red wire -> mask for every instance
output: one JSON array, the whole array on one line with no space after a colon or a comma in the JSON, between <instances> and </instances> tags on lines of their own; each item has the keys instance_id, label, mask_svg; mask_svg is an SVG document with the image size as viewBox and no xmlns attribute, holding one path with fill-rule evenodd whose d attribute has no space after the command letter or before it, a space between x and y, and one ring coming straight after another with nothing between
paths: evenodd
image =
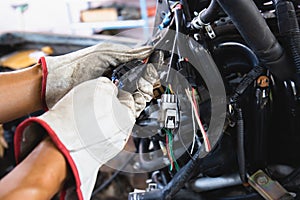
<instances>
[{"instance_id":1,"label":"red wire","mask_svg":"<svg viewBox=\"0 0 300 200\"><path fill-rule=\"evenodd\" d=\"M206 131L204 129L203 125L200 118L200 114L197 103L195 96L195 90L196 89L192 88L192 96L193 104L194 104L196 109L196 113L199 119L200 123L200 125L202 129L204 132L203 134L204 138L202 138L206 141L207 147L207 148L210 152L211 148L211 147Z\"/></svg>"},{"instance_id":2,"label":"red wire","mask_svg":"<svg viewBox=\"0 0 300 200\"><path fill-rule=\"evenodd\" d=\"M198 105L196 101L195 94L195 90L196 89L192 88L192 96L193 102L195 105L197 113L199 112Z\"/></svg>"},{"instance_id":3,"label":"red wire","mask_svg":"<svg viewBox=\"0 0 300 200\"><path fill-rule=\"evenodd\" d=\"M169 146L168 135L166 132L166 144L167 152L170 162L170 163L172 170L174 166L173 164L173 160L171 155L169 151Z\"/></svg>"}]
</instances>

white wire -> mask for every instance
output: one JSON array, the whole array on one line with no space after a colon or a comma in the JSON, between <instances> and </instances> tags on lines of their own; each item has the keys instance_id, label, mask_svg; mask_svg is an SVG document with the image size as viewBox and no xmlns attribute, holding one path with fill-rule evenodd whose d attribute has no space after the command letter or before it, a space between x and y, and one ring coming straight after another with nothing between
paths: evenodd
<instances>
[{"instance_id":1,"label":"white wire","mask_svg":"<svg viewBox=\"0 0 300 200\"><path fill-rule=\"evenodd\" d=\"M192 103L192 107L196 117L196 120L197 122L203 137L205 146L205 149L208 153L210 150L210 146L208 138L204 129L201 121L198 115L197 114L196 108L194 103L193 102L190 91L187 89L185 89L185 91L187 95L190 102Z\"/></svg>"},{"instance_id":2,"label":"white wire","mask_svg":"<svg viewBox=\"0 0 300 200\"><path fill-rule=\"evenodd\" d=\"M191 155L194 149L196 136L196 132L195 121L194 117L195 118L193 110L193 107L191 103L192 116L193 130L193 140L192 144L191 153L190 153Z\"/></svg>"}]
</instances>

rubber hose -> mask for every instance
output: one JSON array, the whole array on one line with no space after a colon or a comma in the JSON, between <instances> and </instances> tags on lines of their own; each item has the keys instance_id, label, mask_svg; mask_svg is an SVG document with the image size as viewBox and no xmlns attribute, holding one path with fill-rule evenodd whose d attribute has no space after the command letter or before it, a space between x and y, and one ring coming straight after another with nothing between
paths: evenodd
<instances>
[{"instance_id":1,"label":"rubber hose","mask_svg":"<svg viewBox=\"0 0 300 200\"><path fill-rule=\"evenodd\" d=\"M278 23L279 31L281 35L287 38L287 40L288 44L291 49L293 60L296 66L296 71L299 75L300 73L300 33L299 26L295 9L293 3L289 1L283 0L273 0L275 7Z\"/></svg>"},{"instance_id":2,"label":"rubber hose","mask_svg":"<svg viewBox=\"0 0 300 200\"><path fill-rule=\"evenodd\" d=\"M200 17L201 21L206 24L213 22L216 18L217 16L217 14L219 10L219 5L217 1L215 0L211 0L210 4L209 4L208 8L206 8L202 13L201 11Z\"/></svg>"},{"instance_id":3,"label":"rubber hose","mask_svg":"<svg viewBox=\"0 0 300 200\"><path fill-rule=\"evenodd\" d=\"M236 27L241 35L249 46L255 53L259 59L261 63L268 67L273 74L277 77L283 80L288 79L292 77L294 72L292 66L292 64L283 50L283 49L273 34L253 1L245 0L217 0L220 6L231 19L233 23Z\"/></svg>"}]
</instances>

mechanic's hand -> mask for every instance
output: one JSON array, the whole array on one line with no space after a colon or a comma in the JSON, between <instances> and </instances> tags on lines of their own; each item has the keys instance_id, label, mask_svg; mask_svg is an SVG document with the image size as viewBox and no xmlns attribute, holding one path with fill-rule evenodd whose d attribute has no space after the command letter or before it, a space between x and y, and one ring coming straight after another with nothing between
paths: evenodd
<instances>
[{"instance_id":1,"label":"mechanic's hand","mask_svg":"<svg viewBox=\"0 0 300 200\"><path fill-rule=\"evenodd\" d=\"M7 147L8 149L8 145L6 141L5 140L4 136L4 132L2 124L0 124L0 157L1 159L4 155L4 152Z\"/></svg>"},{"instance_id":2,"label":"mechanic's hand","mask_svg":"<svg viewBox=\"0 0 300 200\"><path fill-rule=\"evenodd\" d=\"M109 67L114 67L134 59L143 59L147 57L151 54L152 50L151 46L142 47L134 49L124 45L109 43L103 43L93 46L74 52L60 56L54 56L44 57L40 59L43 69L43 77L42 96L45 107L50 108L69 91L75 86L85 81L97 78L102 75L105 70Z\"/></svg>"},{"instance_id":3,"label":"mechanic's hand","mask_svg":"<svg viewBox=\"0 0 300 200\"><path fill-rule=\"evenodd\" d=\"M29 118L18 127L16 131L16 144L19 144L16 149L16 154L23 158L30 150L34 148L38 141L32 141L32 138L41 138L41 131L49 135L55 144L65 156L76 180L76 190L70 190L67 196L74 200L76 194L78 198L89 199L96 180L97 173L100 166L104 164L122 151L129 137L135 123L135 119L144 107L145 108L146 102L152 100L153 85L158 79L158 75L153 65L148 64L138 82L138 89L133 95L125 91L119 90L109 79L102 77L82 83L75 87L47 112L38 118Z\"/></svg>"}]
</instances>

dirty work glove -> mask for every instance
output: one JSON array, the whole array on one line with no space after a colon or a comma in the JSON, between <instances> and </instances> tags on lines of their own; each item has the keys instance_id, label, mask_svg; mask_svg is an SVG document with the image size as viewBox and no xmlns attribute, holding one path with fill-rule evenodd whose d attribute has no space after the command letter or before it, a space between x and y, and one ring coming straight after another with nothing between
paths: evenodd
<instances>
[{"instance_id":1,"label":"dirty work glove","mask_svg":"<svg viewBox=\"0 0 300 200\"><path fill-rule=\"evenodd\" d=\"M152 51L152 47L148 46L140 47L132 50L130 47L119 44L109 43L103 43L60 56L54 56L42 57L40 60L43 70L42 93L42 99L45 109L50 108L69 91L75 86L85 81L100 77L108 67L114 67L122 63L124 63L134 59L143 59L149 56Z\"/></svg>"},{"instance_id":2,"label":"dirty work glove","mask_svg":"<svg viewBox=\"0 0 300 200\"><path fill-rule=\"evenodd\" d=\"M4 152L7 147L8 149L8 145L6 141L5 140L4 136L4 132L2 124L0 124L0 157L1 159L4 155Z\"/></svg>"},{"instance_id":3,"label":"dirty work glove","mask_svg":"<svg viewBox=\"0 0 300 200\"><path fill-rule=\"evenodd\" d=\"M147 102L144 96L151 95L152 91L148 94L142 92L145 88L141 85L138 91L134 92L134 96L128 92L120 90L107 78L102 77L85 82L75 87L47 112L41 116L36 118L29 118L17 127L15 139L15 150L17 162L21 160L42 140L43 136L48 134L54 143L64 155L69 164L75 179L75 183L73 188L68 188L65 193L65 199L90 199L95 182L99 167L121 152L127 141L135 122L136 112L137 114L136 105L138 105L138 110ZM154 67L150 64L146 69L151 68L151 70L145 70L145 73L151 72L155 76L157 81L158 76ZM145 86L150 92L154 78L147 82L145 78ZM143 78L147 77L144 73Z\"/></svg>"}]
</instances>

